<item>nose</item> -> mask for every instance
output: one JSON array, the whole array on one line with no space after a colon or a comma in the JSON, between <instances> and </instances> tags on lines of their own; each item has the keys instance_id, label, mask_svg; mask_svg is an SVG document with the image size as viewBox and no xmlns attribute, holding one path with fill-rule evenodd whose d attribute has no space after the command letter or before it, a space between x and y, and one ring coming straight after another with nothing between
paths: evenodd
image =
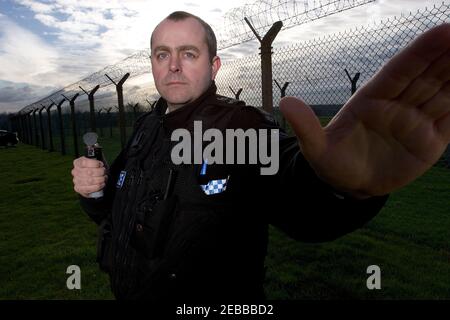
<instances>
[{"instance_id":1,"label":"nose","mask_svg":"<svg viewBox=\"0 0 450 320\"><path fill-rule=\"evenodd\" d=\"M170 71L175 73L181 71L180 59L179 59L178 55L172 55L170 59Z\"/></svg>"}]
</instances>

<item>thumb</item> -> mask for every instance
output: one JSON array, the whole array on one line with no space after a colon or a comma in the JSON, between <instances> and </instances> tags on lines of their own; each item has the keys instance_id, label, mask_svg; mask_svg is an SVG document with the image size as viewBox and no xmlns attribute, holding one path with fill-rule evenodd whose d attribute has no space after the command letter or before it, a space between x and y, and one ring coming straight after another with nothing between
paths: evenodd
<instances>
[{"instance_id":1,"label":"thumb","mask_svg":"<svg viewBox=\"0 0 450 320\"><path fill-rule=\"evenodd\" d=\"M280 102L280 110L293 129L299 141L299 144L302 151L307 160L312 160L317 159L324 153L326 144L326 137L319 120L312 109L304 102L294 97L284 97Z\"/></svg>"}]
</instances>

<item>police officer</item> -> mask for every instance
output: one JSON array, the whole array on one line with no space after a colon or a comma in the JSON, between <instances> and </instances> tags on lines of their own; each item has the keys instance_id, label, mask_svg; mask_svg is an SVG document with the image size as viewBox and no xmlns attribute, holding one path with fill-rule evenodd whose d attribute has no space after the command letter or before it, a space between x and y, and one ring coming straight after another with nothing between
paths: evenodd
<instances>
[{"instance_id":1,"label":"police officer","mask_svg":"<svg viewBox=\"0 0 450 320\"><path fill-rule=\"evenodd\" d=\"M201 163L175 165L170 155L174 145L170 138L173 131L182 128L193 133L194 121L202 121L203 129L216 128L222 133L227 129L275 129L277 125L264 113L239 101L217 96L214 80L221 66L220 58L216 54L216 40L211 27L198 17L185 12L173 12L156 27L151 38L151 61L154 80L161 97L154 111L140 118L129 142L108 170L99 161L82 157L75 160L72 172L75 191L79 194L82 207L101 228L98 263L110 274L113 293L117 298L158 300L171 298L213 300L229 298L263 299L264 259L267 252L268 224L276 226L295 239L302 241L328 241L361 227L381 209L390 193L418 178L437 161L450 141L450 112L448 100L450 73L450 25L444 24L421 35L410 45L395 56L363 87L358 90L326 127L322 128L312 109L295 97L285 97L280 104L280 109L295 131L296 137L289 137L281 131L279 138L279 170L274 176L261 176L259 169L261 164L234 165ZM104 189L106 195L98 199L89 199L89 194Z\"/></svg>"}]
</instances>

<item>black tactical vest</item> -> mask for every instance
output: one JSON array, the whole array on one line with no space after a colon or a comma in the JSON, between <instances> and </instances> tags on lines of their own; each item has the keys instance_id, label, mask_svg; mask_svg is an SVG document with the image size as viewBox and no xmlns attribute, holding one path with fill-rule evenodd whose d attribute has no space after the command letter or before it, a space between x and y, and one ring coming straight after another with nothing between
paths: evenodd
<instances>
[{"instance_id":1,"label":"black tactical vest","mask_svg":"<svg viewBox=\"0 0 450 320\"><path fill-rule=\"evenodd\" d=\"M252 199L252 191L242 195L240 179L246 174L238 174L234 168L224 165L210 166L206 175L200 177L201 165L195 164L174 165L169 157L174 142L170 141L171 128L165 123L164 106L157 110L140 119L126 150L122 154L124 164L114 182L116 186L110 221L111 225L112 245L110 252L111 265L109 270L113 292L118 299L138 299L199 298L203 299L236 296L259 299L263 299L264 259L267 249L267 225L261 212L250 212L255 207L248 204L241 204L242 199ZM205 127L227 127L235 108L231 102L209 94L212 103L225 105L228 109L214 118L208 112L224 109L219 107L214 110L206 108L189 116L191 120L195 118L204 121ZM200 186L209 180L221 179L229 177L229 190L222 194L206 195ZM186 121L186 125L189 130L192 121ZM207 100L201 103L212 104Z\"/></svg>"}]
</instances>

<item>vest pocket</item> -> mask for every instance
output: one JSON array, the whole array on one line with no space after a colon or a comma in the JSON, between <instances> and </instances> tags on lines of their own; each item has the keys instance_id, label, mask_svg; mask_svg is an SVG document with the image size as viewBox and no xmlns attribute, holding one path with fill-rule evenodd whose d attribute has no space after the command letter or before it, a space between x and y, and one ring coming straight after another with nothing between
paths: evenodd
<instances>
[{"instance_id":1,"label":"vest pocket","mask_svg":"<svg viewBox=\"0 0 450 320\"><path fill-rule=\"evenodd\" d=\"M138 241L141 240L143 245L143 254L149 259L162 256L163 252L168 236L169 228L173 219L175 209L176 209L176 196L172 196L164 200L158 200L150 211L147 211L145 215L145 219L142 232L137 232Z\"/></svg>"},{"instance_id":2,"label":"vest pocket","mask_svg":"<svg viewBox=\"0 0 450 320\"><path fill-rule=\"evenodd\" d=\"M96 260L99 265L100 269L105 272L110 273L112 265L112 244L111 225L105 218L102 222L98 228L98 232L97 255Z\"/></svg>"}]
</instances>

